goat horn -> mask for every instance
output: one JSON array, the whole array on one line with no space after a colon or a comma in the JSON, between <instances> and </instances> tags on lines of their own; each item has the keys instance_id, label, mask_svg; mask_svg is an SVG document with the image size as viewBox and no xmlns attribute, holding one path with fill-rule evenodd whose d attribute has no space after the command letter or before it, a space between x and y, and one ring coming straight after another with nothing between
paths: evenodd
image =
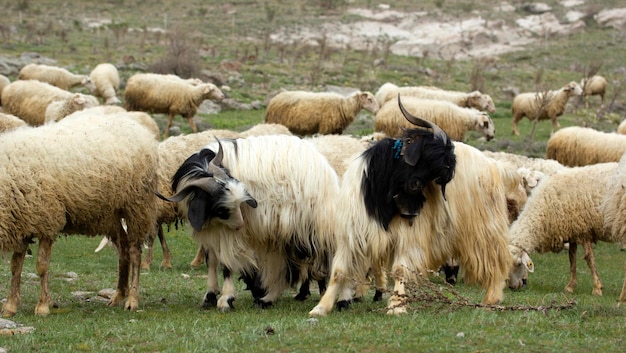
<instances>
[{"instance_id":1,"label":"goat horn","mask_svg":"<svg viewBox=\"0 0 626 353\"><path fill-rule=\"evenodd\" d=\"M157 191L155 191L156 196L166 201L173 202L180 202L188 195L192 192L194 187L199 188L207 192L211 193L218 187L214 177L203 177L189 182L184 184L184 187L175 194L169 197L166 197Z\"/></svg>"},{"instance_id":2,"label":"goat horn","mask_svg":"<svg viewBox=\"0 0 626 353\"><path fill-rule=\"evenodd\" d=\"M229 176L223 171L222 166L223 157L224 153L223 152L223 148L221 142L218 138L214 136L214 137L218 144L218 150L215 157L211 160L209 164L208 171L212 173L215 176L223 179Z\"/></svg>"},{"instance_id":3,"label":"goat horn","mask_svg":"<svg viewBox=\"0 0 626 353\"><path fill-rule=\"evenodd\" d=\"M435 136L441 138L447 144L448 137L446 133L439 127L435 124L431 122L415 116L408 112L403 105L400 98L400 94L398 94L398 104L401 111L403 115L408 121L414 125L432 129Z\"/></svg>"}]
</instances>

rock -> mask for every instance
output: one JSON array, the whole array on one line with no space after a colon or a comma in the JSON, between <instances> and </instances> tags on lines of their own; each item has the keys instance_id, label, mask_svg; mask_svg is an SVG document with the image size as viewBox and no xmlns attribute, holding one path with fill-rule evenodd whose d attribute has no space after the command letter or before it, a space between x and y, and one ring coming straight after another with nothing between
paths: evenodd
<instances>
[{"instance_id":1,"label":"rock","mask_svg":"<svg viewBox=\"0 0 626 353\"><path fill-rule=\"evenodd\" d=\"M620 8L614 9L604 10L597 13L594 17L597 23L603 26L607 26L612 27L619 30L623 30L626 23L626 8Z\"/></svg>"},{"instance_id":2,"label":"rock","mask_svg":"<svg viewBox=\"0 0 626 353\"><path fill-rule=\"evenodd\" d=\"M551 11L552 9L550 6L544 3L527 3L522 5L522 9L532 14L542 14Z\"/></svg>"},{"instance_id":3,"label":"rock","mask_svg":"<svg viewBox=\"0 0 626 353\"><path fill-rule=\"evenodd\" d=\"M103 289L98 292L98 296L109 299L114 295L116 291L115 289L107 288L105 289Z\"/></svg>"}]
</instances>

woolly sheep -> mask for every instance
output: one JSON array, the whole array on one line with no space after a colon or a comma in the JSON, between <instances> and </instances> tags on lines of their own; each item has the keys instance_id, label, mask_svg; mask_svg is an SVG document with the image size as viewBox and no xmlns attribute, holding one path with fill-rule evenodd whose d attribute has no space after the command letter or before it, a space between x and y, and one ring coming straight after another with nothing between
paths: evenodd
<instances>
[{"instance_id":1,"label":"woolly sheep","mask_svg":"<svg viewBox=\"0 0 626 353\"><path fill-rule=\"evenodd\" d=\"M193 228L193 237L209 251L210 269L215 267L218 260L231 272L247 272L261 269L260 285L266 292L264 296L254 300L258 305L265 307L272 304L290 284L295 284L299 279L300 270L307 267L308 262L316 263L318 257L327 256L331 253L335 223L331 221L334 214L334 197L339 189L339 181L336 174L325 158L308 142L294 136L282 136L272 135L233 140L210 144L188 158L180 167L173 178L172 188L177 193L168 200L177 202ZM215 303L220 311L230 310L236 295L231 276L225 276L220 299L216 300L218 279L209 271L208 290L204 303Z\"/></svg>"},{"instance_id":2,"label":"woolly sheep","mask_svg":"<svg viewBox=\"0 0 626 353\"><path fill-rule=\"evenodd\" d=\"M0 133L12 130L22 126L26 126L27 124L25 121L13 115L9 114L0 113Z\"/></svg>"},{"instance_id":3,"label":"woolly sheep","mask_svg":"<svg viewBox=\"0 0 626 353\"><path fill-rule=\"evenodd\" d=\"M329 134L341 134L355 119L358 113L363 109L375 113L379 110L379 106L371 92L358 91L346 96L331 92L288 91L284 91L271 98L267 107L265 118L265 123L277 123L287 126L292 133L298 135Z\"/></svg>"},{"instance_id":4,"label":"woolly sheep","mask_svg":"<svg viewBox=\"0 0 626 353\"><path fill-rule=\"evenodd\" d=\"M313 143L316 147L327 159L340 178L342 177L351 161L356 158L359 154L364 152L372 143L368 141L364 141L348 135L315 135L306 139Z\"/></svg>"},{"instance_id":5,"label":"woolly sheep","mask_svg":"<svg viewBox=\"0 0 626 353\"><path fill-rule=\"evenodd\" d=\"M606 92L607 84L607 80L603 76L595 75L589 78L583 78L581 81L580 86L582 89L582 95L585 101L585 107L588 108L589 106L589 96L594 95L599 95L601 99L601 104L604 105L604 97Z\"/></svg>"},{"instance_id":6,"label":"woolly sheep","mask_svg":"<svg viewBox=\"0 0 626 353\"><path fill-rule=\"evenodd\" d=\"M120 77L117 68L113 65L109 63L100 63L90 73L89 77L96 89L92 92L97 96L103 98L105 105L120 104L121 100L117 96L120 86Z\"/></svg>"},{"instance_id":7,"label":"woolly sheep","mask_svg":"<svg viewBox=\"0 0 626 353\"><path fill-rule=\"evenodd\" d=\"M602 132L589 128L574 126L561 129L551 136L547 143L546 150L546 158L552 159L557 161L563 165L570 167L579 166L605 162L618 162L623 154L626 150L626 135Z\"/></svg>"},{"instance_id":8,"label":"woolly sheep","mask_svg":"<svg viewBox=\"0 0 626 353\"><path fill-rule=\"evenodd\" d=\"M58 67L41 64L36 64L32 63L26 65L19 70L18 79L21 80L36 80L48 83L64 90L69 90L76 86L81 85L88 89L92 93L95 89L95 87L89 76L85 75L77 74L72 73L66 69Z\"/></svg>"},{"instance_id":9,"label":"woolly sheep","mask_svg":"<svg viewBox=\"0 0 626 353\"><path fill-rule=\"evenodd\" d=\"M617 133L620 134L626 134L626 120L623 120L618 126L616 130Z\"/></svg>"},{"instance_id":10,"label":"woolly sheep","mask_svg":"<svg viewBox=\"0 0 626 353\"><path fill-rule=\"evenodd\" d=\"M510 228L510 250L514 257L514 266L511 271L509 284L510 288L519 288L521 284L520 276L534 269L529 254L533 252L543 253L548 252L558 252L564 249L565 243L569 243L570 279L564 291L573 293L577 285L576 270L576 253L578 244L582 244L585 250L585 259L590 269L593 280L593 295L602 295L602 287L596 267L592 248L592 244L598 241L615 242L610 233L604 226L604 218L599 208L606 193L606 186L617 167L617 162L596 164L582 167L566 168L550 176L541 182L533 191L520 215Z\"/></svg>"},{"instance_id":11,"label":"woolly sheep","mask_svg":"<svg viewBox=\"0 0 626 353\"><path fill-rule=\"evenodd\" d=\"M129 78L125 89L124 98L125 98L124 107L128 110L136 110L157 113L168 114L168 122L162 137L167 138L175 115L180 115L186 119L194 132L198 131L193 119L199 106L205 99L222 100L225 96L221 90L211 83L205 83L197 85L193 85L186 82L166 78L153 74L135 74Z\"/></svg>"},{"instance_id":12,"label":"woolly sheep","mask_svg":"<svg viewBox=\"0 0 626 353\"><path fill-rule=\"evenodd\" d=\"M623 244L626 243L626 202L624 185L626 184L626 157L622 156L615 171L606 186L605 196L601 202L599 209L602 213L604 218L604 227L611 235L612 241L619 241ZM618 302L618 306L622 303L626 302L626 277Z\"/></svg>"},{"instance_id":13,"label":"woolly sheep","mask_svg":"<svg viewBox=\"0 0 626 353\"><path fill-rule=\"evenodd\" d=\"M156 221L156 198L154 194L157 180L155 172L157 165L157 141L149 130L132 119L94 115L70 117L59 122L36 127L27 126L2 134L0 141L0 203L0 252L13 251L11 262L12 277L7 299L2 308L3 316L13 316L17 311L20 300L20 278L25 257L30 243L37 239L39 244L36 268L41 280L41 295L35 310L35 315L48 315L51 300L48 283L51 248L59 234L106 235L112 238L120 249L117 290L110 300L109 305L118 305L127 297L124 308L136 311L139 303L139 283L141 252L140 245L151 231Z\"/></svg>"},{"instance_id":14,"label":"woolly sheep","mask_svg":"<svg viewBox=\"0 0 626 353\"><path fill-rule=\"evenodd\" d=\"M481 133L488 141L494 138L495 131L495 127L491 118L484 112L471 108L462 108L450 102L427 99L423 99L409 96L407 97L402 96L403 103L408 111L413 114L434 123L447 133L451 139L459 141L464 141L467 131L476 131ZM396 137L402 135L402 128L410 128L411 126L403 116L396 103L390 100L389 104L383 105L376 115L374 123L374 130L378 132L382 132L391 137Z\"/></svg>"},{"instance_id":15,"label":"woolly sheep","mask_svg":"<svg viewBox=\"0 0 626 353\"><path fill-rule=\"evenodd\" d=\"M492 98L489 95L481 93L480 91L466 92L446 90L430 86L406 86L400 87L394 84L387 82L381 86L375 95L377 101L381 107L387 102L396 98L398 94L409 97L410 96L418 98L439 100L448 101L465 108L473 108L490 113L495 113L495 105Z\"/></svg>"},{"instance_id":16,"label":"woolly sheep","mask_svg":"<svg viewBox=\"0 0 626 353\"><path fill-rule=\"evenodd\" d=\"M152 132L157 140L160 140L160 130L156 121L148 114L144 112L134 111L130 112L119 106L107 105L97 106L77 111L67 116L87 116L95 114L96 115L105 115L114 118L118 116L128 117L135 120Z\"/></svg>"},{"instance_id":17,"label":"woolly sheep","mask_svg":"<svg viewBox=\"0 0 626 353\"><path fill-rule=\"evenodd\" d=\"M9 79L5 76L4 75L0 75L0 107L2 104L1 98L2 92L6 86L7 86L11 83Z\"/></svg>"},{"instance_id":18,"label":"woolly sheep","mask_svg":"<svg viewBox=\"0 0 626 353\"><path fill-rule=\"evenodd\" d=\"M416 128L408 130L402 140L386 139L381 140L352 162L344 175L335 213L337 221L336 250L333 259L329 285L317 306L308 313L312 316L326 315L331 311L338 296L337 307L347 308L356 284L365 278L368 267L379 268L385 264L389 265L395 281L394 292L388 302L388 314L399 314L406 311L406 303L402 300L406 281L420 273L439 268L448 257L458 258L466 270L466 280L483 285L487 289L484 299L484 303L496 303L502 301L504 282L512 262L507 247L507 226L506 203L499 170L495 170L495 161L489 159L472 147L459 142L453 143L437 125L417 118L403 109L406 119L431 129L433 133ZM380 281L376 285L386 287L386 281Z\"/></svg>"},{"instance_id":19,"label":"woolly sheep","mask_svg":"<svg viewBox=\"0 0 626 353\"><path fill-rule=\"evenodd\" d=\"M582 89L576 82L572 81L558 90L552 90L545 92L528 92L519 94L514 98L512 106L512 115L513 119L512 126L512 131L514 135L519 135L517 123L525 117L531 121L538 120L545 120L550 119L552 124L551 135L555 130L561 128L557 118L563 114L567 103L571 96L578 96L582 94Z\"/></svg>"},{"instance_id":20,"label":"woolly sheep","mask_svg":"<svg viewBox=\"0 0 626 353\"><path fill-rule=\"evenodd\" d=\"M78 110L98 105L98 100L93 96L70 92L51 85L47 83L35 80L18 80L13 82L4 89L2 94L3 106L3 112L14 115L22 119L32 126L39 126L50 120L60 120L64 115L72 112L72 110ZM55 103L49 112L50 118L46 119L47 108L53 103Z\"/></svg>"}]
</instances>

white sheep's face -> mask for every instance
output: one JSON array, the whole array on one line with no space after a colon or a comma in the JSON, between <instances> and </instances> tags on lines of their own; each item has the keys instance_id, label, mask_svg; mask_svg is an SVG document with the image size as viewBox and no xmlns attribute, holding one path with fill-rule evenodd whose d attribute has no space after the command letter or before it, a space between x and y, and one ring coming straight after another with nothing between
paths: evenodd
<instances>
[{"instance_id":1,"label":"white sheep's face","mask_svg":"<svg viewBox=\"0 0 626 353\"><path fill-rule=\"evenodd\" d=\"M569 92L570 95L580 96L583 92L582 87L576 82L572 81L565 86L565 91Z\"/></svg>"},{"instance_id":2,"label":"white sheep's face","mask_svg":"<svg viewBox=\"0 0 626 353\"><path fill-rule=\"evenodd\" d=\"M511 252L513 256L513 265L511 268L509 275L508 284L509 288L514 290L522 288L527 283L528 273L534 272L534 265L532 261L528 255L525 251L515 247L510 247Z\"/></svg>"},{"instance_id":3,"label":"white sheep's face","mask_svg":"<svg viewBox=\"0 0 626 353\"><path fill-rule=\"evenodd\" d=\"M495 125L492 120L486 113L482 112L478 112L479 116L478 123L479 125L477 130L481 132L483 136L485 136L486 140L489 141L494 138L495 134Z\"/></svg>"}]
</instances>

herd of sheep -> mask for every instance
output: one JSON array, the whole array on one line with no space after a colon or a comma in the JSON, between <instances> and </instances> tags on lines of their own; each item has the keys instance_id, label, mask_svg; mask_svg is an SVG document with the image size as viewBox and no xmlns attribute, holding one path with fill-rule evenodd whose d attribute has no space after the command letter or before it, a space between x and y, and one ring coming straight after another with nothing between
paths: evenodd
<instances>
[{"instance_id":1,"label":"herd of sheep","mask_svg":"<svg viewBox=\"0 0 626 353\"><path fill-rule=\"evenodd\" d=\"M191 265L208 262L208 283L203 305L229 311L236 296L233 274L241 274L259 307L269 307L291 286L302 285L298 300L309 296L309 281L318 281L322 299L308 315L327 315L335 305L341 310L366 293L372 276L378 301L387 291L387 274L394 280L394 293L388 299L388 314L406 313L405 283L420 273L437 269L452 261L462 267L463 281L485 288L484 304L501 303L506 285L515 290L528 282L528 273L535 270L531 254L569 250L570 280L564 289L572 293L576 287L576 249L581 243L594 281L593 295L603 295L591 244L599 241L626 244L626 202L623 185L626 181L626 123L611 134L581 127L559 128L558 120L571 96L599 95L604 102L607 81L599 75L551 91L522 93L515 97L512 106L513 134L520 119L551 120L553 129L544 158L530 158L512 153L481 151L463 142L468 131L477 131L487 140L494 139L495 126L488 114L496 111L493 100L485 93L452 91L430 86L402 87L385 82L376 93L357 91L348 95L302 91L283 91L269 100L264 122L242 132L223 130L199 131L193 120L203 100L223 100L226 94L212 83L170 75L139 73L129 77L122 95L116 66L103 62L88 75L79 75L57 67L33 64L25 65L14 82L0 75L0 252L11 252L11 284L1 311L4 316L14 316L20 303L20 275L29 244L39 243L36 268L41 280L41 295L34 314L47 316L51 302L48 280L52 245L60 233L103 236L115 246L119 259L117 289L109 304L136 310L139 306L139 269L150 267L154 241L159 238L164 254L162 267L171 267L171 256L161 226L187 222L199 249ZM363 109L375 115L374 134L359 139L343 133ZM168 137L175 116L186 118L193 133ZM169 122L162 133L151 114L166 114ZM218 288L218 267L225 269L222 289ZM626 301L626 276L619 303ZM92 94L73 92L79 86ZM143 244L149 247L142 260Z\"/></svg>"}]
</instances>

